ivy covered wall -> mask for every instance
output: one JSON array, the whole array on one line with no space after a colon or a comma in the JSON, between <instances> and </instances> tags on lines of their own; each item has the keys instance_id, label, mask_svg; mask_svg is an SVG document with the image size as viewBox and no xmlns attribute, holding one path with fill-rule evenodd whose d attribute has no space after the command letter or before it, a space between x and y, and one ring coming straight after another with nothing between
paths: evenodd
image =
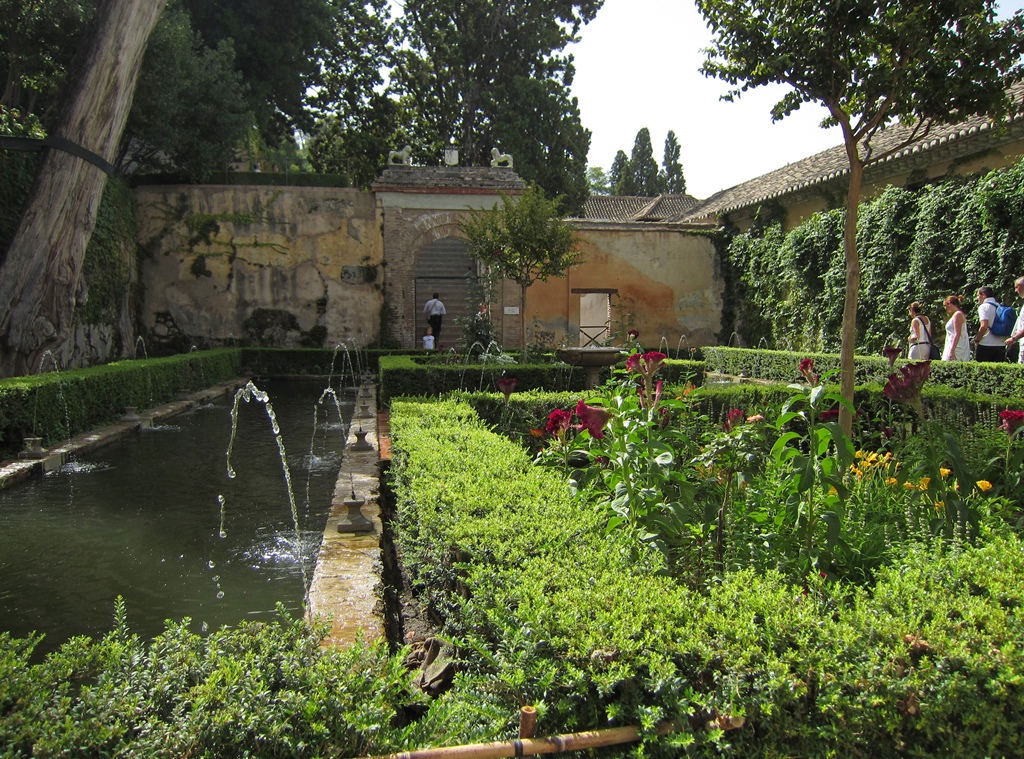
<instances>
[{"instance_id":1,"label":"ivy covered wall","mask_svg":"<svg viewBox=\"0 0 1024 759\"><path fill-rule=\"evenodd\" d=\"M892 187L860 208L857 239L862 271L858 316L858 354L878 353L886 344L904 341L909 328L907 308L912 301L921 302L939 334L947 317L941 303L948 294L964 295L968 323L976 329L975 291L982 285L992 286L1003 303L1014 302L1013 281L1024 274L1024 160L1012 166L975 177L952 179L914 191ZM744 345L798 350L839 351L845 285L845 266L842 245L844 210L821 212L786 234L777 221L736 235L727 249L724 262L728 280L723 330L734 329Z\"/></svg>"}]
</instances>

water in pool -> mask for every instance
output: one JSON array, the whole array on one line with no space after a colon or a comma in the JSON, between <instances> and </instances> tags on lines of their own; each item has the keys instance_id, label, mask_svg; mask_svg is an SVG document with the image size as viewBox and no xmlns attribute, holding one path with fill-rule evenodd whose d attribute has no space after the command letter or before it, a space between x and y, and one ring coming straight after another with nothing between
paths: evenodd
<instances>
[{"instance_id":1,"label":"water in pool","mask_svg":"<svg viewBox=\"0 0 1024 759\"><path fill-rule=\"evenodd\" d=\"M231 435L233 395L171 419L155 428L138 432L67 464L59 471L0 492L0 628L20 638L35 630L47 636L37 653L53 650L74 634L101 635L111 628L116 596L124 596L131 630L147 638L161 632L167 619L191 618L193 631L211 630L247 619L271 617L279 600L294 613L300 613L330 506L354 396L338 392L345 420L339 419L339 405L323 393L327 380L257 380L255 385L269 394L286 451L298 521L298 540L278 445L263 403L256 400L239 402L238 429L230 457L236 476L230 479L225 455Z\"/></svg>"}]
</instances>

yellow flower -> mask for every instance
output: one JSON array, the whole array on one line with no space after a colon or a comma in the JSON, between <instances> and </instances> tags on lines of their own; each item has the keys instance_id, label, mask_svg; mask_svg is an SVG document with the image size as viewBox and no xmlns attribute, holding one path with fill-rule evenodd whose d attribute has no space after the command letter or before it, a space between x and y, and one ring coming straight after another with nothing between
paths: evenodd
<instances>
[{"instance_id":1,"label":"yellow flower","mask_svg":"<svg viewBox=\"0 0 1024 759\"><path fill-rule=\"evenodd\" d=\"M894 477L890 477L885 480L885 484L889 486L894 486L898 484L898 480Z\"/></svg>"},{"instance_id":2,"label":"yellow flower","mask_svg":"<svg viewBox=\"0 0 1024 759\"><path fill-rule=\"evenodd\" d=\"M863 474L862 470L855 465L850 467L850 471L854 474L859 478L861 478Z\"/></svg>"},{"instance_id":3,"label":"yellow flower","mask_svg":"<svg viewBox=\"0 0 1024 759\"><path fill-rule=\"evenodd\" d=\"M908 481L903 483L903 487L906 489L911 490L917 489L917 486L913 483Z\"/></svg>"},{"instance_id":4,"label":"yellow flower","mask_svg":"<svg viewBox=\"0 0 1024 759\"><path fill-rule=\"evenodd\" d=\"M985 480L980 480L976 482L976 486L983 492L989 491L993 486L989 481Z\"/></svg>"},{"instance_id":5,"label":"yellow flower","mask_svg":"<svg viewBox=\"0 0 1024 759\"><path fill-rule=\"evenodd\" d=\"M939 511L943 510L945 506L944 501L936 500L934 503L936 510Z\"/></svg>"},{"instance_id":6,"label":"yellow flower","mask_svg":"<svg viewBox=\"0 0 1024 759\"><path fill-rule=\"evenodd\" d=\"M927 489L930 483L931 478L927 477L923 477L919 482L918 488L923 491Z\"/></svg>"},{"instance_id":7,"label":"yellow flower","mask_svg":"<svg viewBox=\"0 0 1024 759\"><path fill-rule=\"evenodd\" d=\"M947 468L940 468L940 473L943 478L947 477L951 472L951 470Z\"/></svg>"},{"instance_id":8,"label":"yellow flower","mask_svg":"<svg viewBox=\"0 0 1024 759\"><path fill-rule=\"evenodd\" d=\"M863 459L867 456L863 450L857 450L855 453L855 458L858 459Z\"/></svg>"}]
</instances>

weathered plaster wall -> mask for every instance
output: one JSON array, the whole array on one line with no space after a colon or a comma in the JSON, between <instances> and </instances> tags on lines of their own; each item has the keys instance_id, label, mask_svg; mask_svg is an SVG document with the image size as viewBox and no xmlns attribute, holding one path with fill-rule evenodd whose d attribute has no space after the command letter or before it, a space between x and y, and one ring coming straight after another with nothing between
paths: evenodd
<instances>
[{"instance_id":1,"label":"weathered plaster wall","mask_svg":"<svg viewBox=\"0 0 1024 759\"><path fill-rule=\"evenodd\" d=\"M555 334L556 340L575 344L579 331L580 295L573 290L616 289L611 299L613 321L627 316L631 325L641 333L641 340L651 348L658 347L663 336L673 353L678 345L693 347L716 343L721 320L723 282L714 245L708 237L673 225L641 224L595 224L579 223L576 228L584 258L583 263L572 268L565 278L535 283L527 293L527 323L534 328Z\"/></svg>"},{"instance_id":2,"label":"weathered plaster wall","mask_svg":"<svg viewBox=\"0 0 1024 759\"><path fill-rule=\"evenodd\" d=\"M302 345L372 344L379 336L383 277L383 240L372 194L349 188L234 186L162 186L137 188L139 240L149 253L143 264L141 276L144 288L143 325L152 340L174 343L179 350L188 342L204 347L245 341L265 345L295 346Z\"/></svg>"}]
</instances>

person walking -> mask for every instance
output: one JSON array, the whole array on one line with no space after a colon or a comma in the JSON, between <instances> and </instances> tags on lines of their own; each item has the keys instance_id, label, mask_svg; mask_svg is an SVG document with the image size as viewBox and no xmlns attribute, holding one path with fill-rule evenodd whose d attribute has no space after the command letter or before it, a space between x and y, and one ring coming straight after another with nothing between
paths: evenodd
<instances>
[{"instance_id":1,"label":"person walking","mask_svg":"<svg viewBox=\"0 0 1024 759\"><path fill-rule=\"evenodd\" d=\"M439 294L435 292L430 300L427 301L423 310L428 317L428 322L430 325L436 342L439 343L441 338L442 318L447 312L443 303L439 298Z\"/></svg>"},{"instance_id":2,"label":"person walking","mask_svg":"<svg viewBox=\"0 0 1024 759\"><path fill-rule=\"evenodd\" d=\"M912 320L909 338L909 346L908 359L913 360L930 360L931 346L932 342L931 335L931 323L927 316L923 316L921 303L914 301L909 305L908 310Z\"/></svg>"},{"instance_id":3,"label":"person walking","mask_svg":"<svg viewBox=\"0 0 1024 759\"><path fill-rule=\"evenodd\" d=\"M1024 337L1024 305L1018 310L1018 314L1013 328L1010 335L1005 341L1008 351L1012 346L1016 345L1018 350L1017 362L1024 365L1024 350L1020 350L1020 342ZM1015 281L1015 291L1019 297L1024 298L1024 275Z\"/></svg>"},{"instance_id":4,"label":"person walking","mask_svg":"<svg viewBox=\"0 0 1024 759\"><path fill-rule=\"evenodd\" d=\"M977 291L979 328L975 338L976 351L975 359L980 362L1005 362L1006 348L1004 339L991 333L991 327L995 320L999 303L994 297L994 292L992 288L987 286L982 286Z\"/></svg>"},{"instance_id":5,"label":"person walking","mask_svg":"<svg viewBox=\"0 0 1024 759\"><path fill-rule=\"evenodd\" d=\"M945 361L966 361L971 359L970 344L966 319L963 310L962 296L950 295L943 300L943 305L949 316L945 324L946 336L942 358Z\"/></svg>"}]
</instances>

